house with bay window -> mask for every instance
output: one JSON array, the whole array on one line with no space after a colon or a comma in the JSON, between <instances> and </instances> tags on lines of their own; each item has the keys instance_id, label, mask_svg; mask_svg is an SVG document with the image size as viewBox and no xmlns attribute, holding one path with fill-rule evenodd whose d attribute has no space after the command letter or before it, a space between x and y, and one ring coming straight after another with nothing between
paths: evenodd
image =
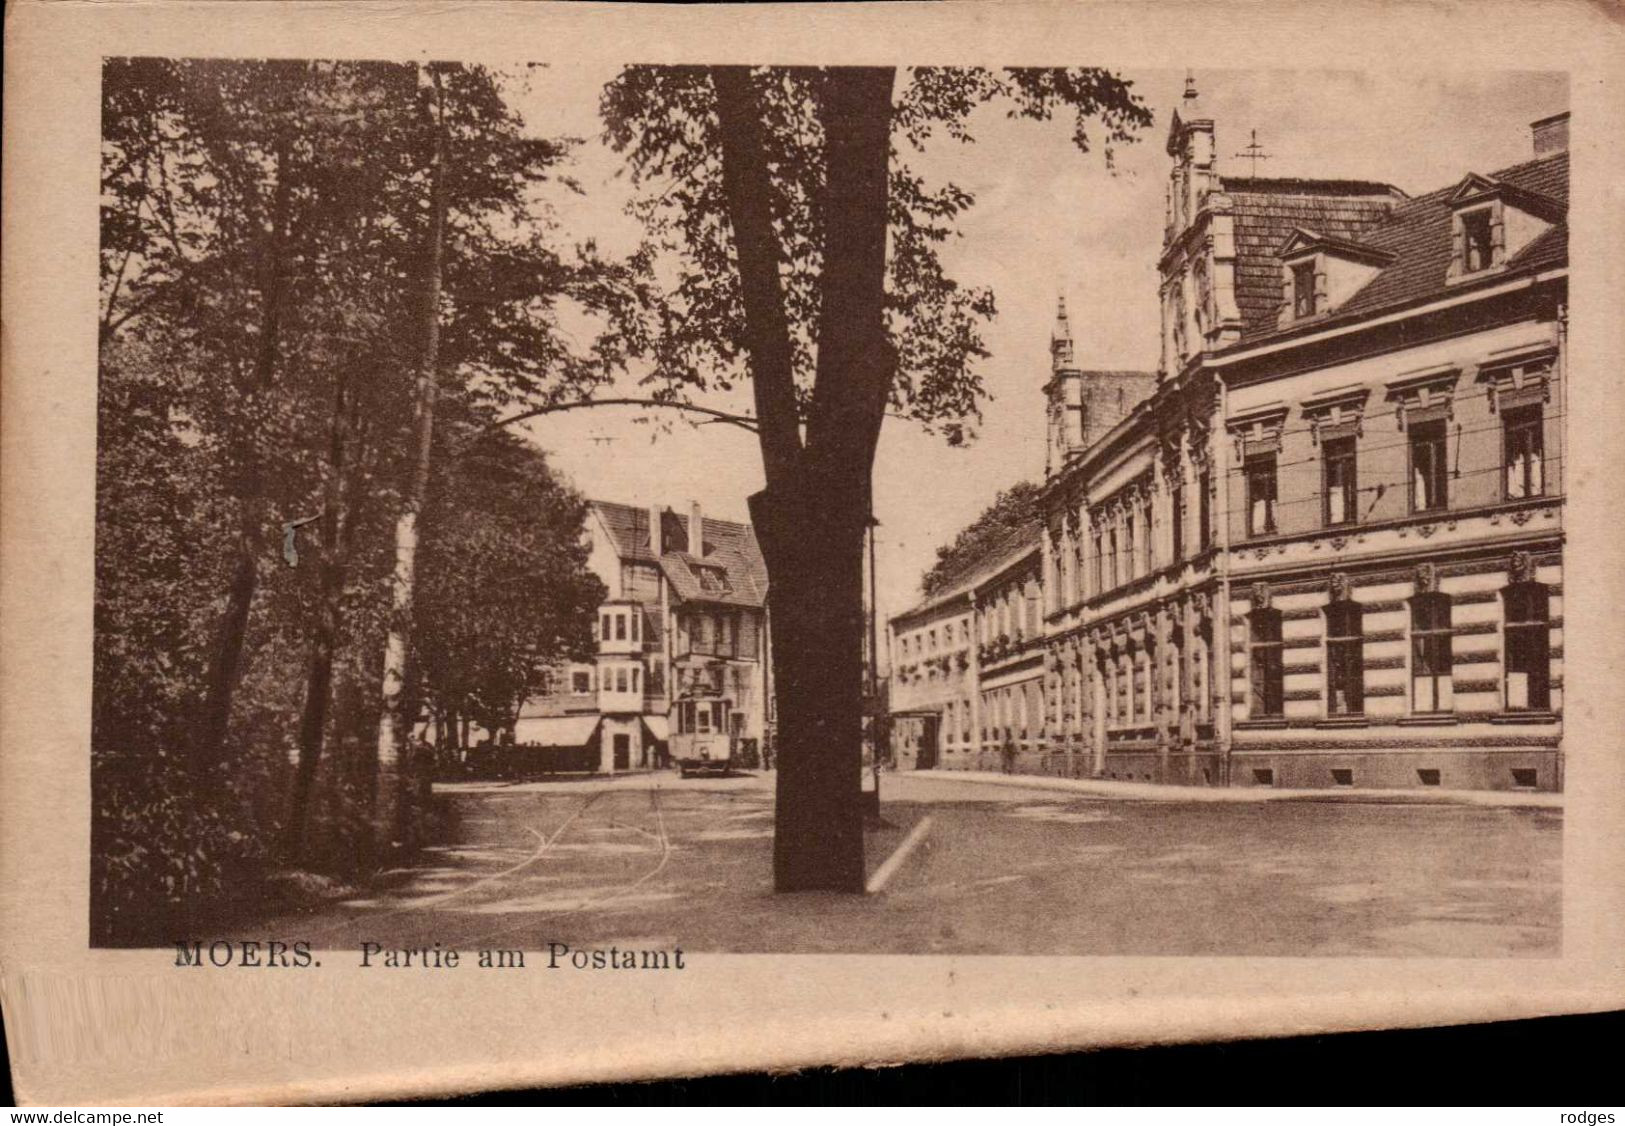
<instances>
[{"instance_id":1,"label":"house with bay window","mask_svg":"<svg viewBox=\"0 0 1625 1126\"><path fill-rule=\"evenodd\" d=\"M513 733L518 745L586 748L590 762L603 774L662 765L671 731L719 732L760 743L768 730L770 704L765 570L751 525L704 516L697 504L682 515L658 504L648 508L591 500L588 513L589 566L609 591L595 621L595 659L551 670L546 691L525 703Z\"/></svg>"}]
</instances>

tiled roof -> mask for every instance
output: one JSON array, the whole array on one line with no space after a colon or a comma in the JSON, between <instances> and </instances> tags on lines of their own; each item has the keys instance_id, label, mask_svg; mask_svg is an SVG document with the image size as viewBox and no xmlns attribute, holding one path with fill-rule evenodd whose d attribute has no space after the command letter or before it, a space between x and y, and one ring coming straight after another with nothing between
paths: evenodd
<instances>
[{"instance_id":1,"label":"tiled roof","mask_svg":"<svg viewBox=\"0 0 1625 1126\"><path fill-rule=\"evenodd\" d=\"M621 560L659 564L678 599L759 608L765 605L768 586L766 570L751 525L702 516L702 554L695 555L689 548L686 518L670 510L662 509L663 554L657 559L650 549L649 509L603 501L591 501L591 506L600 518ZM703 568L720 568L727 590L716 586L707 589Z\"/></svg>"},{"instance_id":2,"label":"tiled roof","mask_svg":"<svg viewBox=\"0 0 1625 1126\"><path fill-rule=\"evenodd\" d=\"M1155 371L1116 370L1083 370L1083 375L1087 434L1086 441L1090 442L1109 431L1131 413L1134 407L1154 391L1157 379Z\"/></svg>"},{"instance_id":3,"label":"tiled roof","mask_svg":"<svg viewBox=\"0 0 1625 1126\"><path fill-rule=\"evenodd\" d=\"M1392 203L1390 213L1362 219L1354 208L1342 219L1360 229L1339 229L1322 219L1293 223L1333 237L1352 239L1371 249L1392 255L1392 262L1333 312L1330 320L1340 320L1404 306L1447 292L1461 292L1463 285L1446 285L1452 250L1450 198L1460 181L1417 198ZM1246 193L1234 194L1238 213L1238 297L1246 324L1243 340L1248 344L1287 331L1276 324L1280 300L1279 262L1274 256L1289 231L1271 244L1256 234L1285 224L1276 217L1296 208L1327 202L1315 200L1276 201L1270 205ZM1489 178L1523 192L1534 193L1566 214L1568 195L1568 153L1556 153L1489 174ZM1567 222L1558 222L1508 262L1508 271L1533 272L1567 262ZM1249 211L1250 239L1242 236L1244 206ZM1506 271L1486 275L1486 284L1506 279ZM1360 201L1336 200L1338 208Z\"/></svg>"},{"instance_id":4,"label":"tiled roof","mask_svg":"<svg viewBox=\"0 0 1625 1126\"><path fill-rule=\"evenodd\" d=\"M1244 323L1243 338L1275 330L1282 297L1278 251L1296 229L1303 228L1326 238L1371 244L1366 233L1377 227L1404 196L1387 185L1361 181L1327 181L1226 177L1222 189L1233 204L1236 246L1236 299Z\"/></svg>"}]
</instances>

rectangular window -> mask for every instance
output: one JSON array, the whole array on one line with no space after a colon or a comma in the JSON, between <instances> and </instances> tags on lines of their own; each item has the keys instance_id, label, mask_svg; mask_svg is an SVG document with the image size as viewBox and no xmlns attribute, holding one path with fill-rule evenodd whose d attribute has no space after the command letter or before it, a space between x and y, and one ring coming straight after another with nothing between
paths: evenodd
<instances>
[{"instance_id":1,"label":"rectangular window","mask_svg":"<svg viewBox=\"0 0 1625 1126\"><path fill-rule=\"evenodd\" d=\"M1152 702L1153 682L1153 670L1148 656L1143 655L1140 659L1140 685L1141 689L1140 710L1144 723L1150 723L1153 718Z\"/></svg>"},{"instance_id":2,"label":"rectangular window","mask_svg":"<svg viewBox=\"0 0 1625 1126\"><path fill-rule=\"evenodd\" d=\"M1124 581L1130 581L1136 576L1138 560L1135 550L1135 522L1131 519L1124 524L1124 562L1123 575Z\"/></svg>"},{"instance_id":3,"label":"rectangular window","mask_svg":"<svg viewBox=\"0 0 1625 1126\"><path fill-rule=\"evenodd\" d=\"M1274 610L1256 610L1251 616L1249 625L1250 643L1250 715L1255 718L1279 716L1283 714L1283 684L1284 678L1281 612Z\"/></svg>"},{"instance_id":4,"label":"rectangular window","mask_svg":"<svg viewBox=\"0 0 1625 1126\"><path fill-rule=\"evenodd\" d=\"M1416 512L1431 511L1448 507L1448 475L1446 425L1443 419L1412 424L1409 429L1409 448L1411 479L1411 511Z\"/></svg>"},{"instance_id":5,"label":"rectangular window","mask_svg":"<svg viewBox=\"0 0 1625 1126\"><path fill-rule=\"evenodd\" d=\"M1106 585L1106 589L1114 589L1118 584L1118 536L1115 530L1109 534L1108 551L1106 560L1108 569Z\"/></svg>"},{"instance_id":6,"label":"rectangular window","mask_svg":"<svg viewBox=\"0 0 1625 1126\"><path fill-rule=\"evenodd\" d=\"M1315 263L1311 261L1292 266L1293 314L1295 318L1304 318L1315 314Z\"/></svg>"},{"instance_id":7,"label":"rectangular window","mask_svg":"<svg viewBox=\"0 0 1625 1126\"><path fill-rule=\"evenodd\" d=\"M1248 518L1247 528L1249 537L1273 534L1276 530L1277 476L1276 455L1271 453L1253 455L1246 459L1244 468L1247 492Z\"/></svg>"},{"instance_id":8,"label":"rectangular window","mask_svg":"<svg viewBox=\"0 0 1625 1126\"><path fill-rule=\"evenodd\" d=\"M1543 495L1544 490L1543 467L1543 410L1539 404L1506 411L1503 417L1506 499L1519 499Z\"/></svg>"},{"instance_id":9,"label":"rectangular window","mask_svg":"<svg viewBox=\"0 0 1625 1126\"><path fill-rule=\"evenodd\" d=\"M628 684L627 669L623 667L618 667L615 669L614 686L614 691L618 693L624 693L628 691Z\"/></svg>"},{"instance_id":10,"label":"rectangular window","mask_svg":"<svg viewBox=\"0 0 1625 1126\"><path fill-rule=\"evenodd\" d=\"M1440 713L1453 711L1451 602L1445 594L1422 594L1413 598L1411 630L1412 638L1411 675L1413 683L1412 708L1416 713Z\"/></svg>"},{"instance_id":11,"label":"rectangular window","mask_svg":"<svg viewBox=\"0 0 1625 1126\"><path fill-rule=\"evenodd\" d=\"M1475 272L1489 268L1493 263L1493 247L1491 213L1488 209L1464 213L1461 218L1463 236L1464 272Z\"/></svg>"},{"instance_id":12,"label":"rectangular window","mask_svg":"<svg viewBox=\"0 0 1625 1126\"><path fill-rule=\"evenodd\" d=\"M1095 593L1099 593L1107 588L1104 579L1104 551L1102 535L1097 533L1093 538L1093 585Z\"/></svg>"},{"instance_id":13,"label":"rectangular window","mask_svg":"<svg viewBox=\"0 0 1625 1126\"><path fill-rule=\"evenodd\" d=\"M591 692L591 678L589 673L584 671L576 671L571 674L571 691L577 695L584 695Z\"/></svg>"},{"instance_id":14,"label":"rectangular window","mask_svg":"<svg viewBox=\"0 0 1625 1126\"><path fill-rule=\"evenodd\" d=\"M1536 583L1519 583L1507 587L1504 592L1505 614L1504 636L1505 646L1505 709L1511 711L1547 711L1550 707L1550 662L1549 591L1544 585Z\"/></svg>"},{"instance_id":15,"label":"rectangular window","mask_svg":"<svg viewBox=\"0 0 1625 1126\"><path fill-rule=\"evenodd\" d=\"M1355 521L1358 517L1357 505L1358 501L1356 438L1350 436L1326 440L1323 449L1323 519L1326 526L1334 526Z\"/></svg>"},{"instance_id":16,"label":"rectangular window","mask_svg":"<svg viewBox=\"0 0 1625 1126\"><path fill-rule=\"evenodd\" d=\"M1198 535L1199 551L1205 552L1213 546L1213 529L1211 515L1211 472L1205 469L1199 476L1198 485Z\"/></svg>"},{"instance_id":17,"label":"rectangular window","mask_svg":"<svg viewBox=\"0 0 1625 1126\"><path fill-rule=\"evenodd\" d=\"M695 729L696 734L709 734L711 730L712 713L710 705L702 703L695 707L694 713L696 722Z\"/></svg>"},{"instance_id":18,"label":"rectangular window","mask_svg":"<svg viewBox=\"0 0 1625 1126\"><path fill-rule=\"evenodd\" d=\"M1330 604L1326 611L1327 637L1327 709L1329 715L1339 716L1361 715L1363 710L1363 612L1358 603L1345 601Z\"/></svg>"},{"instance_id":19,"label":"rectangular window","mask_svg":"<svg viewBox=\"0 0 1625 1126\"><path fill-rule=\"evenodd\" d=\"M1171 507L1172 561L1177 563L1184 558L1185 508L1183 483L1172 486L1170 497Z\"/></svg>"},{"instance_id":20,"label":"rectangular window","mask_svg":"<svg viewBox=\"0 0 1625 1126\"><path fill-rule=\"evenodd\" d=\"M631 692L636 693L641 692L640 681L640 668L634 666L631 670Z\"/></svg>"},{"instance_id":21,"label":"rectangular window","mask_svg":"<svg viewBox=\"0 0 1625 1126\"><path fill-rule=\"evenodd\" d=\"M615 640L626 640L626 615L623 613L618 613L614 615L615 635Z\"/></svg>"},{"instance_id":22,"label":"rectangular window","mask_svg":"<svg viewBox=\"0 0 1625 1126\"><path fill-rule=\"evenodd\" d=\"M612 633L611 617L608 613L601 616L600 635L600 640L607 641L612 639Z\"/></svg>"}]
</instances>

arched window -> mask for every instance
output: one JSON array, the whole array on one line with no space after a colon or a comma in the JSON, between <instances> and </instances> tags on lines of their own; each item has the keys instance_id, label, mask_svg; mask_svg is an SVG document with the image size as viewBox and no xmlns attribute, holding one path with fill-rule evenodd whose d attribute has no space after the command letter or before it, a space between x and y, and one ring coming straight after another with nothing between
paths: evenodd
<instances>
[{"instance_id":1,"label":"arched window","mask_svg":"<svg viewBox=\"0 0 1625 1126\"><path fill-rule=\"evenodd\" d=\"M1505 708L1510 711L1544 711L1550 709L1550 662L1549 591L1545 585L1531 582L1511 584L1503 591L1505 615L1504 628Z\"/></svg>"},{"instance_id":2,"label":"arched window","mask_svg":"<svg viewBox=\"0 0 1625 1126\"><path fill-rule=\"evenodd\" d=\"M1448 595L1441 593L1417 594L1412 602L1411 645L1412 709L1418 713L1441 713L1453 710L1451 623L1451 603Z\"/></svg>"},{"instance_id":3,"label":"arched window","mask_svg":"<svg viewBox=\"0 0 1625 1126\"><path fill-rule=\"evenodd\" d=\"M1363 713L1363 609L1358 603L1351 601L1331 602L1326 609L1327 689L1327 712L1334 716L1355 716Z\"/></svg>"},{"instance_id":4,"label":"arched window","mask_svg":"<svg viewBox=\"0 0 1625 1126\"><path fill-rule=\"evenodd\" d=\"M1249 620L1250 648L1250 717L1280 717L1283 713L1283 676L1282 616L1279 610L1261 609L1253 612Z\"/></svg>"}]
</instances>

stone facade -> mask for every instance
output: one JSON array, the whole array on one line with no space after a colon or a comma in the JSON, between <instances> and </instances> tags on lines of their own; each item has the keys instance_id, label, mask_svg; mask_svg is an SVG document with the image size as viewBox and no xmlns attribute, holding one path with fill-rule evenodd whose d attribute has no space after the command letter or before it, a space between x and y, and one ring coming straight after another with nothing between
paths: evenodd
<instances>
[{"instance_id":1,"label":"stone facade","mask_svg":"<svg viewBox=\"0 0 1625 1126\"><path fill-rule=\"evenodd\" d=\"M1049 450L1036 581L1043 608L1040 636L1022 644L1041 649L1041 720L1020 734L1013 769L1174 784L1561 789L1561 749L1567 157L1552 118L1538 123L1535 159L1417 197L1368 181L1225 178L1215 166L1214 122L1203 114L1192 83L1169 131L1171 168L1162 252L1162 360L1150 392L1107 427L1085 433L1088 374L1077 370L1064 306L1056 330L1047 390ZM978 666L983 717L1006 669L982 649ZM943 765L993 769L981 755L944 759ZM1007 711L978 748L1008 738Z\"/></svg>"}]
</instances>

